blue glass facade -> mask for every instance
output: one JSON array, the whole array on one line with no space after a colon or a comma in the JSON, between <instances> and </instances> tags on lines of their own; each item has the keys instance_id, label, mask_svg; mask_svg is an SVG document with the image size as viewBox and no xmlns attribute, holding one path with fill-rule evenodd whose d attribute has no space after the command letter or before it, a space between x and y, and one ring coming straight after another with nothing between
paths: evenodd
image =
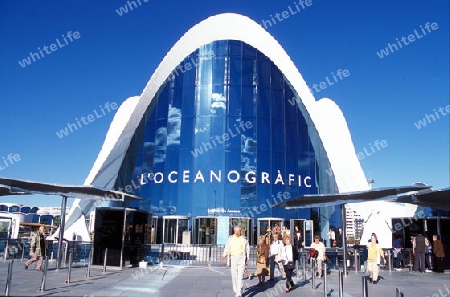
<instances>
[{"instance_id":1,"label":"blue glass facade","mask_svg":"<svg viewBox=\"0 0 450 297\"><path fill-rule=\"evenodd\" d=\"M172 215L195 216L273 217L310 219L310 209L298 210L286 210L272 206L288 199L293 199L301 195L333 192L336 187L331 177L323 173L330 167L317 134L305 110L294 102L298 96L272 61L256 49L240 41L224 40L203 46L188 56L174 70L160 89L143 117L125 156L115 187L117 189L133 184L134 194L146 199L140 202L129 202L129 206L151 211L155 216Z\"/></svg>"}]
</instances>

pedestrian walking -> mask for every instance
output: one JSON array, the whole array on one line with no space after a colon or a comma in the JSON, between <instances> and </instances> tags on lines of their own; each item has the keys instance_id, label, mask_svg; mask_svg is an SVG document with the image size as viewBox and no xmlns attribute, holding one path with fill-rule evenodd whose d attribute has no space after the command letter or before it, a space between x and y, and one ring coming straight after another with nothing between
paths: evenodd
<instances>
[{"instance_id":1,"label":"pedestrian walking","mask_svg":"<svg viewBox=\"0 0 450 297\"><path fill-rule=\"evenodd\" d=\"M234 234L229 236L224 251L222 259L223 264L227 263L230 267L231 274L233 287L234 292L236 297L241 297L242 295L243 283L242 276L244 272L245 266L248 265L249 251L250 251L248 241L245 237L241 235L242 228L239 226L234 226Z\"/></svg>"},{"instance_id":2,"label":"pedestrian walking","mask_svg":"<svg viewBox=\"0 0 450 297\"><path fill-rule=\"evenodd\" d=\"M257 252L256 263L257 269L255 273L255 274L258 278L259 281L257 285L260 286L264 286L265 281L265 277L269 275L269 251L270 247L267 243L266 245L265 236L260 236L259 239L259 243L257 247Z\"/></svg>"},{"instance_id":3,"label":"pedestrian walking","mask_svg":"<svg viewBox=\"0 0 450 297\"><path fill-rule=\"evenodd\" d=\"M280 234L273 234L273 240L270 246L269 262L270 266L270 276L269 281L274 281L274 272L275 266L276 264L282 276L282 280L286 278L286 274L284 270L284 268L282 264L282 261L284 257L284 245L282 241L280 239Z\"/></svg>"},{"instance_id":4,"label":"pedestrian walking","mask_svg":"<svg viewBox=\"0 0 450 297\"><path fill-rule=\"evenodd\" d=\"M41 267L42 265L43 259L45 256L48 250L44 232L44 226L40 226L38 232L34 233L32 236L30 250L30 255L32 255L32 258L27 261L24 265L25 270L27 270L29 265L30 265L36 261L37 261L37 264L36 271L42 271Z\"/></svg>"},{"instance_id":5,"label":"pedestrian walking","mask_svg":"<svg viewBox=\"0 0 450 297\"><path fill-rule=\"evenodd\" d=\"M367 248L368 248L367 270L369 273L369 281L374 284L377 284L378 280L380 262L382 257L385 263L386 261L382 248L379 246L377 237L375 233L372 233L370 242L369 243Z\"/></svg>"},{"instance_id":6,"label":"pedestrian walking","mask_svg":"<svg viewBox=\"0 0 450 297\"><path fill-rule=\"evenodd\" d=\"M285 236L284 241L284 245L285 243L284 249L285 249L283 262L284 268L286 275L286 293L287 293L294 289L295 285L293 280L292 279L292 275L295 268L295 264L298 259L298 252L296 248L291 244L292 240L290 236Z\"/></svg>"}]
</instances>

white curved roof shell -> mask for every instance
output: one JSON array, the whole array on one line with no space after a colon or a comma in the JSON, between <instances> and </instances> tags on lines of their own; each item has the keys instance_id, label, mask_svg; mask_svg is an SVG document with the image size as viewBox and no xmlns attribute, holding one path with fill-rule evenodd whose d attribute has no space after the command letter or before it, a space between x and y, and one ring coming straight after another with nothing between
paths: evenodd
<instances>
[{"instance_id":1,"label":"white curved roof shell","mask_svg":"<svg viewBox=\"0 0 450 297\"><path fill-rule=\"evenodd\" d=\"M173 46L155 71L140 97L133 97L127 100L119 109L111 125L102 148L85 184L111 189L115 182L117 175L130 142L141 119L158 90L176 67L187 56L202 46L218 40L239 40L257 49L269 58L282 72L300 97L305 108L309 115L308 119L312 121L322 142L331 166L339 192L345 192L361 190L367 190L369 187L357 157L345 119L339 107L330 99L324 99L316 101L298 70L280 44L266 31L257 23L247 17L238 14L227 13L209 17L192 28ZM76 220L76 211L79 201L75 201L73 209L69 214L69 220ZM86 213L87 209L80 205Z\"/></svg>"}]
</instances>

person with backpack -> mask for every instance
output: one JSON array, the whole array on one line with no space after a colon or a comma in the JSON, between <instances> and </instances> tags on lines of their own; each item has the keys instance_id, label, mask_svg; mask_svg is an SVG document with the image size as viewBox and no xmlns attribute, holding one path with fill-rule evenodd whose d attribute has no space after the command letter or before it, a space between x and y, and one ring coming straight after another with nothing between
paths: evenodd
<instances>
[{"instance_id":1,"label":"person with backpack","mask_svg":"<svg viewBox=\"0 0 450 297\"><path fill-rule=\"evenodd\" d=\"M295 285L293 280L292 279L293 270L295 269L295 263L297 262L298 258L298 253L297 249L293 246L291 242L292 240L290 236L286 235L284 239L284 245L285 243L284 250L285 250L284 255L283 264L286 275L286 293L287 293L294 289Z\"/></svg>"}]
</instances>

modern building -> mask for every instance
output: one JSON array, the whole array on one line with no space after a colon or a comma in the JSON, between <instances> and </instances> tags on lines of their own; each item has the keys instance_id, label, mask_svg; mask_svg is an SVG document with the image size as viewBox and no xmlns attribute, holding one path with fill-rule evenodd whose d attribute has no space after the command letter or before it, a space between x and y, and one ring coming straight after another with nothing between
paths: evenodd
<instances>
[{"instance_id":1,"label":"modern building","mask_svg":"<svg viewBox=\"0 0 450 297\"><path fill-rule=\"evenodd\" d=\"M363 226L364 220L359 213L355 210L349 205L347 205L346 208L346 232L347 238L352 238L356 240L360 240L361 233Z\"/></svg>"},{"instance_id":2,"label":"modern building","mask_svg":"<svg viewBox=\"0 0 450 297\"><path fill-rule=\"evenodd\" d=\"M320 234L325 238L330 226L340 225L339 207L334 206L322 207L313 210L319 221L319 230L312 230L312 209L291 210L272 207L278 203L307 194L337 193L370 189L356 155L346 121L339 107L331 100L326 98L316 101L298 70L280 44L258 24L245 16L228 13L208 18L190 29L171 49L155 71L141 95L127 99L117 111L97 159L85 183L93 186L124 191L145 198L141 201L112 206L127 206L149 211L153 214L151 242L223 244L234 225L240 224L251 241L259 234L265 233L267 225L297 225L306 232ZM100 204L79 200L74 202L66 223L68 230Z\"/></svg>"}]
</instances>

